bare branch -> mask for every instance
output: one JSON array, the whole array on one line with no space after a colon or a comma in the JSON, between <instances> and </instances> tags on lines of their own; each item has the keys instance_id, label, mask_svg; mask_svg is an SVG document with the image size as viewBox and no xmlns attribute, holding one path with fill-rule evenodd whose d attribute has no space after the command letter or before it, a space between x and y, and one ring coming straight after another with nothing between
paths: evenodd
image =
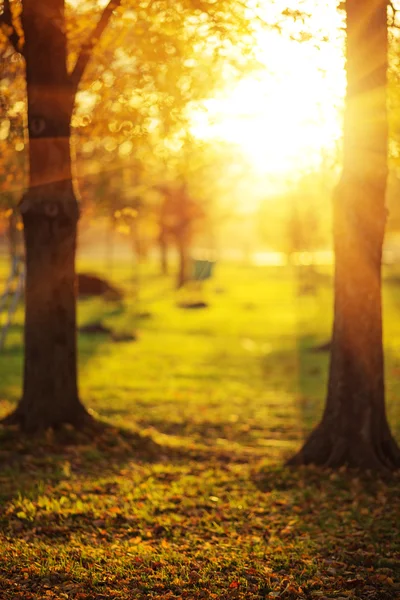
<instances>
[{"instance_id":1,"label":"bare branch","mask_svg":"<svg viewBox=\"0 0 400 600\"><path fill-rule=\"evenodd\" d=\"M6 36L16 52L22 53L21 42L20 37L16 29L13 21L13 17L11 9L9 0L4 0L3 11L0 15L0 27Z\"/></svg>"},{"instance_id":2,"label":"bare branch","mask_svg":"<svg viewBox=\"0 0 400 600\"><path fill-rule=\"evenodd\" d=\"M96 26L82 46L75 65L70 75L70 80L74 90L76 90L90 59L92 52L108 24L114 10L120 6L122 0L110 0L103 12Z\"/></svg>"},{"instance_id":3,"label":"bare branch","mask_svg":"<svg viewBox=\"0 0 400 600\"><path fill-rule=\"evenodd\" d=\"M400 25L397 23L396 18L398 14L399 10L395 5L393 1L392 0L388 0L388 7L390 8L391 14L391 19L389 25L390 27L400 29Z\"/></svg>"}]
</instances>

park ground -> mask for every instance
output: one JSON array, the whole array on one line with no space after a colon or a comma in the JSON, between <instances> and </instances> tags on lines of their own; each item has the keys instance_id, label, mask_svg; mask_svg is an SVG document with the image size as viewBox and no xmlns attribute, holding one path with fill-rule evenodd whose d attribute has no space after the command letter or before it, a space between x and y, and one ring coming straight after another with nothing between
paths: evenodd
<instances>
[{"instance_id":1,"label":"park ground","mask_svg":"<svg viewBox=\"0 0 400 600\"><path fill-rule=\"evenodd\" d=\"M79 325L101 322L123 338L116 342L107 334L79 334L81 399L103 425L94 435L66 430L33 439L20 437L16 431L0 429L0 600L63 599L256 599L285 598L392 600L400 597L400 475L385 480L372 474L284 468L284 461L295 451L320 416L323 407L329 356L320 347L329 340L332 314L332 283L329 271L320 269L306 286L299 269L282 267L255 267L218 264L214 279L204 286L203 297L210 306L197 310L181 309L176 304L189 299L175 293L171 279L157 276L155 265L133 274L128 265L115 266L110 278L127 292L123 305L94 298L79 301ZM395 437L400 440L400 271L392 267L384 272L386 387L388 415ZM17 314L0 359L0 417L9 411L20 396L22 356L22 310ZM94 261L80 264L81 270L102 271ZM136 341L122 341L126 334L136 334ZM133 294L139 280L139 296Z\"/></svg>"}]
</instances>

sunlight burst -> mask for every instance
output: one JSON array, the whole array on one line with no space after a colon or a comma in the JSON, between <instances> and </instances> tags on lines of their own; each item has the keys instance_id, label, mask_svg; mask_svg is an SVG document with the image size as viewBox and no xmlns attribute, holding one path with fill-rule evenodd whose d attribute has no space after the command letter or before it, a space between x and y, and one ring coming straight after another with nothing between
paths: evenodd
<instances>
[{"instance_id":1,"label":"sunlight burst","mask_svg":"<svg viewBox=\"0 0 400 600\"><path fill-rule=\"evenodd\" d=\"M192 114L192 131L198 137L204 139L221 139L239 146L258 174L269 174L283 179L294 178L304 171L317 168L321 162L323 153L335 154L341 137L341 110L345 87L343 47L342 16L331 2L322 3L308 2L313 9L309 24L301 25L305 29L318 28L317 38L300 42L274 30L260 31L257 35L257 58L264 67L257 72L249 74L237 84L223 90L218 97L204 102L202 109Z\"/></svg>"}]
</instances>

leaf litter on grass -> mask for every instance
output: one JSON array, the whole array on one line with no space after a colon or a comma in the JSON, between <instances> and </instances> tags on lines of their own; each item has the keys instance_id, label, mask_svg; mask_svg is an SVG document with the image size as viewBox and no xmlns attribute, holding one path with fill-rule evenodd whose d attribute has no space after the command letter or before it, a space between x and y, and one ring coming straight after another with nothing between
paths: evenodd
<instances>
[{"instance_id":1,"label":"leaf litter on grass","mask_svg":"<svg viewBox=\"0 0 400 600\"><path fill-rule=\"evenodd\" d=\"M236 461L233 452L231 461L224 462L210 452L193 456L193 448L186 453L163 447L164 460L160 462L152 453L135 456L134 446L115 452L115 444L106 449L103 434L98 444L103 449L97 454L86 456L82 439L77 446L46 442L41 456L27 446L20 448L23 459L16 477L19 494L15 494L15 487L4 490L1 511L0 598L72 598L203 598L365 598L373 600L392 600L399 593L400 543L396 533L399 521L398 495L400 484L398 475L388 482L343 471L339 473L321 472L311 468L295 471L266 464ZM60 468L68 459L69 469ZM32 486L32 471L37 485Z\"/></svg>"}]
</instances>

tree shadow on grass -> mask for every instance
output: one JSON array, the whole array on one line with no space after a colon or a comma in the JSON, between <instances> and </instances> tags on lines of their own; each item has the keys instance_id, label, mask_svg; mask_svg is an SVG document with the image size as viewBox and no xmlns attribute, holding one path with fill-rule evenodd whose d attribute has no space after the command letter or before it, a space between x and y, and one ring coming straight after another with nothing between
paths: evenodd
<instances>
[{"instance_id":1,"label":"tree shadow on grass","mask_svg":"<svg viewBox=\"0 0 400 600\"><path fill-rule=\"evenodd\" d=\"M153 402L140 404L138 400L120 408L112 405L101 408L101 416L109 419L131 419L135 404L139 404L141 409L135 413L135 423L142 429L150 429L167 436L176 436L183 442L191 440L209 447L215 446L217 440L238 445L257 447L261 452L260 439L265 453L269 441L277 443L281 440L300 443L318 420L322 411L323 399L320 391L325 389L328 366L328 358L326 354L315 356L309 350L316 341L312 338L301 339L297 346L295 338L284 339L284 349L278 348L259 358L261 370L265 380L265 389L271 397L276 396L277 400L273 402L267 411L260 401L251 406L245 401L237 404L230 410L213 410L210 418L204 411L196 411L195 404L183 413L173 411L177 404L169 400L170 411L165 410L165 397L155 398ZM206 372L186 373L173 373L173 377L185 388L185 381L214 386L217 381L222 387L225 383L220 380L220 374L207 371ZM254 412L263 413L262 420L254 418ZM134 387L135 397L141 389ZM239 371L233 376L237 379L242 372ZM163 411L158 410L162 405Z\"/></svg>"},{"instance_id":2,"label":"tree shadow on grass","mask_svg":"<svg viewBox=\"0 0 400 600\"><path fill-rule=\"evenodd\" d=\"M146 541L150 530L153 544L162 544L169 534L168 526L160 525L156 515L149 522L146 511L156 503L153 515L171 510L171 506L160 497L151 497L152 480L166 490L186 472L193 476L209 469L228 470L233 463L247 464L253 458L243 453L190 446L175 446L155 441L150 435L120 427L98 422L92 431L75 431L68 428L39 437L26 437L11 429L0 429L0 536L16 545L20 543L52 548L54 566L47 569L46 575L30 575L26 585L42 591L43 586L76 584L76 589L82 591L82 582L88 579L86 567L95 562L93 558L83 559L81 571L64 569L66 555L69 562L75 559L71 555L78 539L90 540L90 545L101 550L117 543L136 545L140 539ZM15 574L10 569L13 561L6 557L4 563L6 570L2 573L2 562L0 557L0 571L4 576L0 589L8 589L5 582L9 580L13 587L22 565L18 562ZM132 495L134 489L143 489L144 496L133 502L131 510L126 503L126 494ZM213 502L203 503L200 498L198 511L214 511ZM96 598L100 584L96 584L91 597ZM181 498L177 496L175 508L179 513ZM145 503L146 507L141 514L138 506ZM87 581L85 589L93 585L93 581ZM56 560L55 556L64 556L64 560Z\"/></svg>"},{"instance_id":3,"label":"tree shadow on grass","mask_svg":"<svg viewBox=\"0 0 400 600\"><path fill-rule=\"evenodd\" d=\"M309 336L292 339L292 344L283 348L277 348L261 357L260 364L262 374L267 386L279 395L283 393L291 399L286 406L282 406L279 412L281 421L297 421L297 429L303 438L318 421L322 413L324 399L322 395L326 388L329 360L328 353L314 354L310 350L318 341Z\"/></svg>"},{"instance_id":4,"label":"tree shadow on grass","mask_svg":"<svg viewBox=\"0 0 400 600\"><path fill-rule=\"evenodd\" d=\"M216 420L207 419L197 420L189 418L183 418L178 420L157 418L149 412L149 416L136 419L136 423L145 429L151 429L162 435L177 438L184 443L188 441L208 448L212 448L219 444L232 445L245 448L261 449L258 443L260 439L265 439L279 443L283 438L290 441L299 439L298 431L289 425L284 426L260 423L248 424L244 422L232 421L227 418ZM101 411L105 414L112 415L107 411Z\"/></svg>"},{"instance_id":5,"label":"tree shadow on grass","mask_svg":"<svg viewBox=\"0 0 400 600\"><path fill-rule=\"evenodd\" d=\"M258 490L267 495L280 493L281 505L278 510L287 510L291 517L291 526L286 530L272 532L277 541L290 539L294 545L307 535L319 552L314 554L314 560L323 565L331 575L335 575L336 569L345 570L349 573L347 581L340 579L340 590L349 589L366 585L365 593L372 590L372 585L379 587L380 579L375 577L375 570L391 574L398 571L400 565L397 542L399 514L398 496L400 491L400 472L385 476L342 468L339 472L313 467L294 468L265 466L253 473L253 481ZM350 575L350 571L356 572L364 568L359 580ZM380 596L370 595L374 598L392 598L384 595ZM371 584L363 581L371 576ZM386 582L383 574L380 582Z\"/></svg>"},{"instance_id":6,"label":"tree shadow on grass","mask_svg":"<svg viewBox=\"0 0 400 600\"><path fill-rule=\"evenodd\" d=\"M0 493L0 497L4 500L11 498L20 493L31 493L38 488L38 482L45 480L51 481L52 485L69 478L71 474L84 479L117 475L129 462L140 465L153 464L186 464L192 460L198 463L207 462L214 464L247 463L253 454L245 450L220 448L191 443L177 445L165 435L161 441L155 440L151 433L111 425L103 421L95 421L92 428L80 431L67 426L57 431L49 431L41 435L24 435L15 427L0 427L0 477L3 483Z\"/></svg>"}]
</instances>

